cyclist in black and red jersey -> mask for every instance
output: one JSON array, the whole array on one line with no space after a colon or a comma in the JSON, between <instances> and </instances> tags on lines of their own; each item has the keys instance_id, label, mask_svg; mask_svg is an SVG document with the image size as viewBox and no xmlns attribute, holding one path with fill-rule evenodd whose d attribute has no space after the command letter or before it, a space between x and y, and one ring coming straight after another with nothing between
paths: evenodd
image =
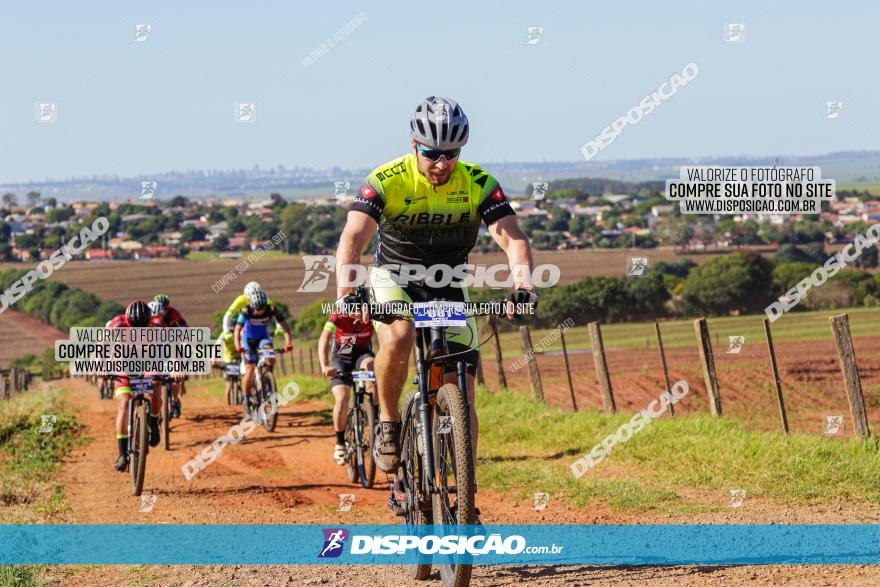
<instances>
[{"instance_id":1,"label":"cyclist in black and red jersey","mask_svg":"<svg viewBox=\"0 0 880 587\"><path fill-rule=\"evenodd\" d=\"M115 426L119 455L114 467L118 471L124 472L128 466L128 437L126 428L128 419L128 401L131 393L128 377L115 380L115 391L114 395L118 400L118 408ZM131 302L123 313L116 316L107 323L106 329L125 328L162 327L152 320L148 305L144 301L137 300ZM150 446L156 446L160 443L159 412L162 402L154 401L150 403L151 413L149 417L150 439ZM158 393L158 384L154 382L154 389Z\"/></svg>"},{"instance_id":2,"label":"cyclist in black and red jersey","mask_svg":"<svg viewBox=\"0 0 880 587\"><path fill-rule=\"evenodd\" d=\"M373 370L374 356L371 345L373 330L370 320L365 323L358 318L342 315L334 312L325 324L318 343L318 355L321 368L324 375L331 378L332 392L335 398L333 418L336 441L333 457L337 465L345 465L346 457L344 434L346 425L346 417L353 380L350 372L358 370ZM372 402L376 402L374 390L375 383L371 381L366 383ZM332 353L328 353L331 338L333 340Z\"/></svg>"},{"instance_id":3,"label":"cyclist in black and red jersey","mask_svg":"<svg viewBox=\"0 0 880 587\"><path fill-rule=\"evenodd\" d=\"M154 298L150 305L152 313L152 320L156 325L168 327L188 327L187 322L179 311L171 306L169 296L165 294L157 294ZM180 397L182 390L182 382L174 382L172 386L173 399L171 418L179 418L181 414L181 406Z\"/></svg>"}]
</instances>

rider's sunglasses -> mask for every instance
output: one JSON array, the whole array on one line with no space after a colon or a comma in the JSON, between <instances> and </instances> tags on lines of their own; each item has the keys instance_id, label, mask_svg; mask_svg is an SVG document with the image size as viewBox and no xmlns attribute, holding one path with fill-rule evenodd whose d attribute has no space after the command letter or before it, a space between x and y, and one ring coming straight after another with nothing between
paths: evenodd
<instances>
[{"instance_id":1,"label":"rider's sunglasses","mask_svg":"<svg viewBox=\"0 0 880 587\"><path fill-rule=\"evenodd\" d=\"M432 149L417 143L417 150L422 156L433 162L437 162L441 157L445 157L448 162L459 157L461 150L460 148L446 150Z\"/></svg>"}]
</instances>

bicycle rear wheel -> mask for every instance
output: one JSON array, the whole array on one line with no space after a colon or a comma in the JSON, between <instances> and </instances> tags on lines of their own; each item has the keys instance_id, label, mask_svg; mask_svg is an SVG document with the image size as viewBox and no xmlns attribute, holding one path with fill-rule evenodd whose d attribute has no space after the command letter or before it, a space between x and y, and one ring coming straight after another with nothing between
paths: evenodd
<instances>
[{"instance_id":1,"label":"bicycle rear wheel","mask_svg":"<svg viewBox=\"0 0 880 587\"><path fill-rule=\"evenodd\" d=\"M131 492L133 496L141 495L144 483L148 444L148 434L149 436L147 406L146 401L138 401L133 404L134 411L130 443Z\"/></svg>"},{"instance_id":2,"label":"bicycle rear wheel","mask_svg":"<svg viewBox=\"0 0 880 587\"><path fill-rule=\"evenodd\" d=\"M347 456L346 463L346 470L349 481L357 484L360 480L360 470L358 464L357 447L359 440L356 433L355 419L357 413L353 405L349 409L346 423L345 436Z\"/></svg>"},{"instance_id":3,"label":"bicycle rear wheel","mask_svg":"<svg viewBox=\"0 0 880 587\"><path fill-rule=\"evenodd\" d=\"M276 387L273 373L267 370L263 375L262 380L263 386L261 396L262 403L258 409L260 418L265 429L269 432L273 432L277 423L279 408L277 401L270 404L269 399L276 393ZM272 407L271 415L266 413L266 407Z\"/></svg>"},{"instance_id":4,"label":"bicycle rear wheel","mask_svg":"<svg viewBox=\"0 0 880 587\"><path fill-rule=\"evenodd\" d=\"M163 443L164 449L169 450L170 448L170 425L173 396L173 390L171 382L168 382L163 385L162 394L162 403L161 416L163 423L163 427L162 431L163 437Z\"/></svg>"},{"instance_id":5,"label":"bicycle rear wheel","mask_svg":"<svg viewBox=\"0 0 880 587\"><path fill-rule=\"evenodd\" d=\"M404 403L401 437L401 481L406 494L406 501L404 505L404 519L408 528L433 524L433 518L430 504L427 496L423 492L423 477L426 473L422 470L420 457L418 433L418 414L415 408L416 404L417 393L410 393ZM417 563L409 564L408 569L409 575L415 580L427 580L431 574L432 568L432 557L428 555L420 555Z\"/></svg>"},{"instance_id":6,"label":"bicycle rear wheel","mask_svg":"<svg viewBox=\"0 0 880 587\"><path fill-rule=\"evenodd\" d=\"M471 525L476 523L475 489L475 467L473 458L470 417L463 391L454 383L444 385L438 390L433 421L435 468L435 478L438 485L438 493L432 496L434 517L438 524L449 525ZM472 569L471 565L457 564L440 564L439 568L443 587L464 587L469 585ZM441 433L441 418L451 417L451 425L446 433Z\"/></svg>"},{"instance_id":7,"label":"bicycle rear wheel","mask_svg":"<svg viewBox=\"0 0 880 587\"><path fill-rule=\"evenodd\" d=\"M375 481L376 465L373 459L373 454L372 450L374 443L376 419L376 412L377 408L372 403L371 395L366 394L360 408L362 412L362 437L360 441L363 453L361 474L361 485L365 488L372 488Z\"/></svg>"}]
</instances>

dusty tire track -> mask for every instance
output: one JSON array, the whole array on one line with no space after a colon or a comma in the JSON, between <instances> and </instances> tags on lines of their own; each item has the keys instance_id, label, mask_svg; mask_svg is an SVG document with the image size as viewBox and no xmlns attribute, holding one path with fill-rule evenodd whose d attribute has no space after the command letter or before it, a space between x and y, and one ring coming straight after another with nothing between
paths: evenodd
<instances>
[{"instance_id":1,"label":"dusty tire track","mask_svg":"<svg viewBox=\"0 0 880 587\"><path fill-rule=\"evenodd\" d=\"M228 448L219 459L189 483L180 472L180 465L241 419L239 415L216 398L185 396L183 418L173 423L172 450L152 449L144 491L157 496L152 512L140 512L141 500L129 495L129 477L111 470L116 453L112 429L116 403L102 400L82 381L66 381L61 383L93 442L75 452L62 467L61 479L71 510L52 519L58 523L287 523L294 524L399 523L386 507L387 486L383 480L371 491L348 484L344 469L332 463L333 432L319 414L325 407L312 401L284 406L274 435L258 429L239 445ZM880 585L880 570L870 566L727 566L629 567L602 566L530 567L526 566L476 567L472 585L646 585L703 585L721 583L728 585ZM48 568L45 574L56 585L87 586L122 585L438 585L436 572L429 583L411 581L402 566L295 566L273 565L156 566L85 566ZM877 508L783 508L768 502L754 501L750 512L724 512L694 516L621 515L595 509L577 510L560 506L558 512L537 512L509 497L481 490L477 497L485 523L876 523L880 518ZM349 513L337 513L338 493L355 493L356 505Z\"/></svg>"}]
</instances>

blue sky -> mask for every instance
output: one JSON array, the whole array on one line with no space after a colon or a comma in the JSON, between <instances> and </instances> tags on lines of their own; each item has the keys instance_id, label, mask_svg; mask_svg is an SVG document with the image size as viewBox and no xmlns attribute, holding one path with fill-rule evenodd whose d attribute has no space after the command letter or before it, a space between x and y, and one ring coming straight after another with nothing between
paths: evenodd
<instances>
[{"instance_id":1,"label":"blue sky","mask_svg":"<svg viewBox=\"0 0 880 587\"><path fill-rule=\"evenodd\" d=\"M418 101L429 94L446 95L459 100L471 120L471 139L464 158L474 162L578 160L580 146L688 63L698 63L701 75L636 126L630 127L594 160L666 156L783 155L880 148L880 118L876 115L878 75L875 31L880 15L877 4L798 2L676 2L641 4L632 2L385 2L376 2L71 2L7 3L0 10L0 182L100 174L138 175L173 170L285 165L372 167L401 154L408 148L408 118ZM367 19L309 67L303 67L302 59L361 12ZM235 103L256 102L258 115L254 124L234 123ZM56 123L35 123L36 102L57 103ZM724 43L724 26L731 21L745 24L744 43ZM840 100L844 106L838 120L825 120L825 100ZM525 45L528 26L542 26L545 34L537 45ZM153 27L145 43L133 42L136 23Z\"/></svg>"}]
</instances>

